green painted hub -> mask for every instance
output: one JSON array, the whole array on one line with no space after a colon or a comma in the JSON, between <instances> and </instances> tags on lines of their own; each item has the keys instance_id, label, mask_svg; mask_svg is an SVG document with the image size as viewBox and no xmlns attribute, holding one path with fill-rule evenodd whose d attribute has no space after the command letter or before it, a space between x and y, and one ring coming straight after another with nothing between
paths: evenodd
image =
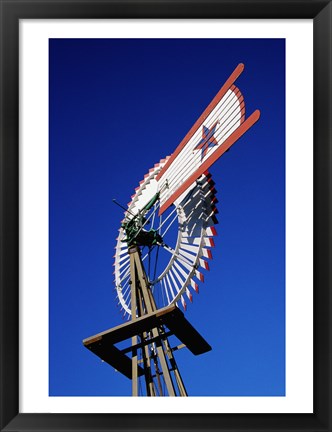
<instances>
[{"instance_id":1,"label":"green painted hub","mask_svg":"<svg viewBox=\"0 0 332 432\"><path fill-rule=\"evenodd\" d=\"M144 216L146 212L150 210L159 198L159 193L157 193L142 210L140 210L138 214L132 217L128 222L122 223L122 227L125 231L126 235L126 239L124 240L128 245L128 247L135 245L140 246L152 246L163 242L162 238L156 229L146 230L143 227L147 220Z\"/></svg>"}]
</instances>

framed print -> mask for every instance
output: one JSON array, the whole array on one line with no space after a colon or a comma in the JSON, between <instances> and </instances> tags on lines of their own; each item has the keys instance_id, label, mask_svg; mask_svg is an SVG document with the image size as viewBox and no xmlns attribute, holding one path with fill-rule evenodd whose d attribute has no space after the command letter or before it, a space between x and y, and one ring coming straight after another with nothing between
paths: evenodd
<instances>
[{"instance_id":1,"label":"framed print","mask_svg":"<svg viewBox=\"0 0 332 432\"><path fill-rule=\"evenodd\" d=\"M240 2L118 3L106 0L101 2L84 1L1 2L1 85L2 237L1 430L259 430L331 430L329 409L330 383L329 219L330 37L331 2L247 2L244 8ZM174 344L173 334L190 349L206 353L196 357ZM131 340L134 348L117 345L120 334ZM172 380L176 381L181 398L149 396L177 395ZM218 109L230 120L223 124ZM170 209L176 203L176 219ZM134 362L135 351L143 356ZM113 358L103 351L111 348ZM204 224L199 222L204 207ZM144 226L151 219L151 230Z\"/></svg>"}]
</instances>

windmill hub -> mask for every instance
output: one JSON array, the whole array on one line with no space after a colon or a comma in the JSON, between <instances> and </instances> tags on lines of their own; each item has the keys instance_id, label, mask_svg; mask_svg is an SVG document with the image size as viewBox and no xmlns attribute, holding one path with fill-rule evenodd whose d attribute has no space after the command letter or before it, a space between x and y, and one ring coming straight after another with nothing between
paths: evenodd
<instances>
[{"instance_id":1,"label":"windmill hub","mask_svg":"<svg viewBox=\"0 0 332 432\"><path fill-rule=\"evenodd\" d=\"M127 237L123 241L127 243L128 247L135 245L140 246L146 246L150 247L158 244L162 244L163 240L161 236L158 231L154 229L146 230L144 228L150 221L143 216L155 205L159 198L159 193L157 193L142 209L127 222L123 222L121 226L125 231Z\"/></svg>"},{"instance_id":2,"label":"windmill hub","mask_svg":"<svg viewBox=\"0 0 332 432\"><path fill-rule=\"evenodd\" d=\"M135 227L131 227L125 229L127 237L126 241L129 247L133 245L142 246L146 246L150 247L158 244L162 244L163 240L157 230L152 229L147 231L141 228Z\"/></svg>"}]
</instances>

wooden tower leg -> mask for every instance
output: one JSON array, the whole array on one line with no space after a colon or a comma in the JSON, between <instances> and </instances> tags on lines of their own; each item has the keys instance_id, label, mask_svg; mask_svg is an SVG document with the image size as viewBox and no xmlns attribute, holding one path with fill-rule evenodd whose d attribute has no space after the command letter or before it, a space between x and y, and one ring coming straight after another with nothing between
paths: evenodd
<instances>
[{"instance_id":1,"label":"wooden tower leg","mask_svg":"<svg viewBox=\"0 0 332 432\"><path fill-rule=\"evenodd\" d=\"M136 335L132 337L132 396L138 396L138 370L137 347L136 349L137 343L137 337ZM136 314L137 292L137 283L135 263L130 255L130 269L131 275L136 275L131 278L131 304L132 320L136 320Z\"/></svg>"},{"instance_id":2,"label":"wooden tower leg","mask_svg":"<svg viewBox=\"0 0 332 432\"><path fill-rule=\"evenodd\" d=\"M187 396L186 388L185 388L181 375L174 357L173 352L170 346L168 339L166 337L165 341L165 345L170 363L175 376L177 384L179 391L179 395L182 396Z\"/></svg>"},{"instance_id":3,"label":"wooden tower leg","mask_svg":"<svg viewBox=\"0 0 332 432\"><path fill-rule=\"evenodd\" d=\"M167 338L162 327L153 327L149 333L152 337L153 343L149 343L149 335L146 333L141 335L141 346L143 362L145 374L147 396L165 395L164 394L160 379L160 374L162 374L167 390L167 395L172 396L177 396L176 389L171 374L173 371L178 390L178 395L183 396L187 396L183 382ZM154 312L157 308L151 291L149 287L148 280L141 259L139 247L133 247L129 249L130 261L131 283L131 303L132 319L135 320L139 317ZM138 351L137 336L133 336L132 341L132 392L133 396L138 396ZM153 359L158 383L157 388L153 380L151 372L151 359ZM159 371L159 363L161 367L161 371Z\"/></svg>"}]
</instances>

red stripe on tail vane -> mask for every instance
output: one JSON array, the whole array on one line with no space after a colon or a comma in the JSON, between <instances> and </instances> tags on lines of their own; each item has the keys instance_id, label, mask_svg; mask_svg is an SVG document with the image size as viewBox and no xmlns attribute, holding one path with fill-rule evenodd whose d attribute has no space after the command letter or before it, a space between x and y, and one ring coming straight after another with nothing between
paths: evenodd
<instances>
[{"instance_id":1,"label":"red stripe on tail vane","mask_svg":"<svg viewBox=\"0 0 332 432\"><path fill-rule=\"evenodd\" d=\"M240 63L233 72L204 111L192 127L163 167L159 173L156 177L157 182L158 181L181 151L192 137L196 131L203 123L210 113L217 105L230 88L234 82L240 75L244 69L244 64Z\"/></svg>"},{"instance_id":2,"label":"red stripe on tail vane","mask_svg":"<svg viewBox=\"0 0 332 432\"><path fill-rule=\"evenodd\" d=\"M212 153L188 179L184 181L166 201L161 207L159 211L160 216L169 206L173 204L175 200L181 196L199 177L203 173L218 159L246 132L251 126L257 122L260 116L260 111L256 110L251 116L247 118L245 122L240 125L216 150Z\"/></svg>"}]
</instances>

